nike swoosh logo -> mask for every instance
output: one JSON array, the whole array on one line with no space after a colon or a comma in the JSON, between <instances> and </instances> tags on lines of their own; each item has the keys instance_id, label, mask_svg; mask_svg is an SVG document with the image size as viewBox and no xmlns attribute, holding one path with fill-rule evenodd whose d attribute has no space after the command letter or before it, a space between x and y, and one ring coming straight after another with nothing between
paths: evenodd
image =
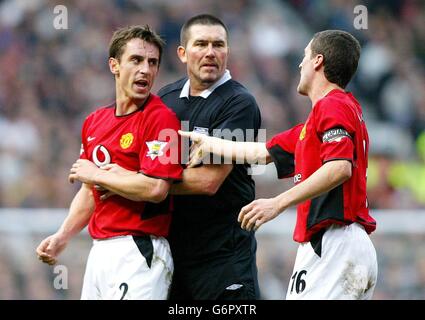
<instances>
[{"instance_id":1,"label":"nike swoosh logo","mask_svg":"<svg viewBox=\"0 0 425 320\"><path fill-rule=\"evenodd\" d=\"M90 135L87 139L87 141L91 141L95 139L95 137L90 137Z\"/></svg>"}]
</instances>

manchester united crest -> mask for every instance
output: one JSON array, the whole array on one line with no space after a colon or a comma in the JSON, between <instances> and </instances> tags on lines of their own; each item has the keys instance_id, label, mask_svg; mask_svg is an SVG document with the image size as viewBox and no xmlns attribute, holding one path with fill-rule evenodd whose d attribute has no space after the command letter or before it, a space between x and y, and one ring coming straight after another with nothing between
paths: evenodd
<instances>
[{"instance_id":1,"label":"manchester united crest","mask_svg":"<svg viewBox=\"0 0 425 320\"><path fill-rule=\"evenodd\" d=\"M124 149L126 149L131 146L132 143L134 139L134 137L132 133L128 133L123 135L122 136L120 140L120 146Z\"/></svg>"}]
</instances>

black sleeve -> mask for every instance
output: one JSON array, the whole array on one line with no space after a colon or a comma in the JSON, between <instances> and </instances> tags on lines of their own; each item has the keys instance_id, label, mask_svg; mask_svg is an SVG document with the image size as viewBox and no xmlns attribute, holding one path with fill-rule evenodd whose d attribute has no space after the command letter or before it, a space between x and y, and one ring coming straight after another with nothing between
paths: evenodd
<instances>
[{"instance_id":1,"label":"black sleeve","mask_svg":"<svg viewBox=\"0 0 425 320\"><path fill-rule=\"evenodd\" d=\"M305 129L305 124L300 124L290 129L285 131L284 131L274 136L266 142L266 147L276 167L279 179L288 177L293 176L295 168L295 158L294 158L296 146L300 136Z\"/></svg>"},{"instance_id":2,"label":"black sleeve","mask_svg":"<svg viewBox=\"0 0 425 320\"><path fill-rule=\"evenodd\" d=\"M275 165L277 171L278 179L286 178L294 175L295 168L294 155L284 150L281 146L276 144L268 148L267 149Z\"/></svg>"}]
</instances>

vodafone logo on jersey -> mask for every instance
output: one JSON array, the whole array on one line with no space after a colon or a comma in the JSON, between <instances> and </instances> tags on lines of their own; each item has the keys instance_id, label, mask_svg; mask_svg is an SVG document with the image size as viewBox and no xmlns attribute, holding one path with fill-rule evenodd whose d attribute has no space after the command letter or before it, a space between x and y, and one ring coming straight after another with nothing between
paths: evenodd
<instances>
[{"instance_id":1,"label":"vodafone logo on jersey","mask_svg":"<svg viewBox=\"0 0 425 320\"><path fill-rule=\"evenodd\" d=\"M299 174L294 175L294 184L296 184L300 182L301 182L302 178L302 176L299 172Z\"/></svg>"},{"instance_id":2,"label":"vodafone logo on jersey","mask_svg":"<svg viewBox=\"0 0 425 320\"><path fill-rule=\"evenodd\" d=\"M111 157L108 151L105 147L101 145L97 145L93 150L92 154L93 162L99 167L109 164L111 161Z\"/></svg>"}]
</instances>

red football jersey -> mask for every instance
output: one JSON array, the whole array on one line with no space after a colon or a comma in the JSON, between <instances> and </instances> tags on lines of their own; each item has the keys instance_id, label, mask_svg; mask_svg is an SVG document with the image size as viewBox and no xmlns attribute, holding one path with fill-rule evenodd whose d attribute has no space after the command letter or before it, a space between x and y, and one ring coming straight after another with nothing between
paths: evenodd
<instances>
[{"instance_id":1,"label":"red football jersey","mask_svg":"<svg viewBox=\"0 0 425 320\"><path fill-rule=\"evenodd\" d=\"M144 106L131 114L120 116L115 116L115 104L99 109L88 116L83 124L82 133L82 148L80 157L92 161L99 167L111 163L115 163L131 171L137 171L150 177L165 179L181 179L182 169L179 159L179 136L177 132L180 128L180 124L174 112L164 105L159 97L151 94ZM93 238L107 238L122 235L139 235L150 234L158 236L167 236L171 220L172 198L158 204L147 202L137 202L115 195L103 201L100 200L101 193L92 188L95 200L95 210L89 222L89 232Z\"/></svg>"},{"instance_id":2,"label":"red football jersey","mask_svg":"<svg viewBox=\"0 0 425 320\"><path fill-rule=\"evenodd\" d=\"M293 239L298 242L308 242L314 234L332 224L349 224L353 222L357 222L363 225L369 234L376 228L376 222L369 214L366 193L366 174L368 162L368 153L369 139L361 108L359 104L352 94L335 89L330 92L323 98L317 102L310 113L305 125L299 125L287 131L280 133L267 142L266 146L277 167L279 178L293 176L295 184L302 182L315 172L327 161L343 159L349 160L352 164L352 177L341 185L322 195L299 204L297 208L297 219Z\"/></svg>"}]
</instances>

